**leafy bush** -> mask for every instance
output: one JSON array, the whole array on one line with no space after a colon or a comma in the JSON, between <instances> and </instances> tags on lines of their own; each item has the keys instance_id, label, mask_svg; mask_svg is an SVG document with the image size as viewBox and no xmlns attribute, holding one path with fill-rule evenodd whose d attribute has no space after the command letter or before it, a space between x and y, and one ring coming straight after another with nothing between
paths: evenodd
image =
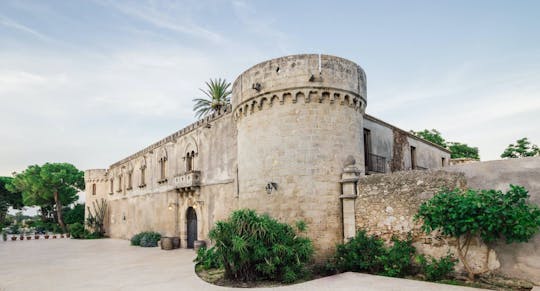
<instances>
[{"instance_id":1,"label":"leafy bush","mask_svg":"<svg viewBox=\"0 0 540 291\"><path fill-rule=\"evenodd\" d=\"M451 191L445 190L435 196L421 205L415 218L423 221L422 230L427 233L437 230L444 236L457 238L457 254L469 275L472 280L477 272L472 269L467 259L467 253L473 237L480 237L483 242L487 244L489 253L489 244L504 238L507 243L528 241L540 229L540 209L535 205L527 203L528 192L524 187L511 185L506 193L494 190L462 190L456 189ZM487 264L483 267L487 270Z\"/></svg>"},{"instance_id":2,"label":"leafy bush","mask_svg":"<svg viewBox=\"0 0 540 291\"><path fill-rule=\"evenodd\" d=\"M402 277L408 274L412 273L412 265L411 261L415 253L415 249L412 245L412 241L410 237L405 240L400 240L396 238L392 238L392 246L386 247L383 240L373 236L369 236L362 230L357 232L356 236L344 244L338 245L333 261L333 266L337 271L342 272L352 271L355 272L364 272L395 277Z\"/></svg>"},{"instance_id":3,"label":"leafy bush","mask_svg":"<svg viewBox=\"0 0 540 291\"><path fill-rule=\"evenodd\" d=\"M20 232L20 228L19 224L13 224L9 229L8 233L13 234L19 234Z\"/></svg>"},{"instance_id":4,"label":"leafy bush","mask_svg":"<svg viewBox=\"0 0 540 291\"><path fill-rule=\"evenodd\" d=\"M72 238L77 239L81 239L86 237L86 233L83 225L82 224L77 222L78 223L70 224L69 226L69 230L72 237Z\"/></svg>"},{"instance_id":5,"label":"leafy bush","mask_svg":"<svg viewBox=\"0 0 540 291\"><path fill-rule=\"evenodd\" d=\"M368 236L365 231L362 230L357 232L356 236L350 239L347 243L338 245L334 259L334 264L339 272L353 271L354 272L366 272L376 274L380 272L382 268L382 266L379 259L384 255L384 242L380 239L374 236Z\"/></svg>"},{"instance_id":6,"label":"leafy bush","mask_svg":"<svg viewBox=\"0 0 540 291\"><path fill-rule=\"evenodd\" d=\"M89 232L85 230L84 240L85 239L99 239L104 237L103 234L98 231L90 232Z\"/></svg>"},{"instance_id":7,"label":"leafy bush","mask_svg":"<svg viewBox=\"0 0 540 291\"><path fill-rule=\"evenodd\" d=\"M64 221L67 225L77 223L84 224L85 220L85 204L77 204L72 208L74 209L68 208L62 211L64 211Z\"/></svg>"},{"instance_id":8,"label":"leafy bush","mask_svg":"<svg viewBox=\"0 0 540 291\"><path fill-rule=\"evenodd\" d=\"M130 241L131 245L136 246L140 246L140 241L142 237L145 232L141 232L141 233L136 234L132 237Z\"/></svg>"},{"instance_id":9,"label":"leafy bush","mask_svg":"<svg viewBox=\"0 0 540 291\"><path fill-rule=\"evenodd\" d=\"M307 275L306 264L311 260L313 253L313 248L311 240L297 235L296 231L290 225L281 223L267 215L258 215L252 210L244 209L233 212L227 220L218 222L210 232L209 236L215 243L215 255L219 264L223 265L226 278L239 281L272 280L289 283L297 280ZM302 232L305 228L305 223L297 223L297 230Z\"/></svg>"},{"instance_id":10,"label":"leafy bush","mask_svg":"<svg viewBox=\"0 0 540 291\"><path fill-rule=\"evenodd\" d=\"M161 238L161 234L160 234L156 232L142 232L135 235L131 238L131 245L145 247L156 247L158 243L158 242Z\"/></svg>"},{"instance_id":11,"label":"leafy bush","mask_svg":"<svg viewBox=\"0 0 540 291\"><path fill-rule=\"evenodd\" d=\"M379 274L392 277L402 277L409 274L412 274L412 259L416 251L416 250L412 245L412 239L410 236L405 240L400 240L396 238L392 238L393 245L385 251L383 256L380 259L383 266L383 271Z\"/></svg>"},{"instance_id":12,"label":"leafy bush","mask_svg":"<svg viewBox=\"0 0 540 291\"><path fill-rule=\"evenodd\" d=\"M455 265L456 265L457 261L450 253L446 256L438 259L432 257L426 258L426 256L422 255L417 256L417 261L419 264L421 269L421 273L423 273L428 281L439 281L447 278L451 271L452 272Z\"/></svg>"},{"instance_id":13,"label":"leafy bush","mask_svg":"<svg viewBox=\"0 0 540 291\"><path fill-rule=\"evenodd\" d=\"M197 252L197 257L193 261L200 265L203 269L221 268L222 266L220 263L216 254L216 248L212 247L208 249L205 247L201 247Z\"/></svg>"}]
</instances>

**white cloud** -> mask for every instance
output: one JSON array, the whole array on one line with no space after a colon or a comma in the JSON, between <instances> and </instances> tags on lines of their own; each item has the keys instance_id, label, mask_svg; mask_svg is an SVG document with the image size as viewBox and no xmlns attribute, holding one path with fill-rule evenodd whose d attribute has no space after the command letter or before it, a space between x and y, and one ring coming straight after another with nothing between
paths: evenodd
<instances>
[{"instance_id":1,"label":"white cloud","mask_svg":"<svg viewBox=\"0 0 540 291\"><path fill-rule=\"evenodd\" d=\"M0 15L0 24L6 27L17 30L36 37L42 40L51 41L52 41L52 39L45 35L29 27L10 19Z\"/></svg>"},{"instance_id":2,"label":"white cloud","mask_svg":"<svg viewBox=\"0 0 540 291\"><path fill-rule=\"evenodd\" d=\"M225 40L221 35L191 21L189 16L186 12L187 8L187 3L182 4L169 1L137 1L128 3L117 1L97 1L101 4L116 9L125 14L151 24L157 27L203 39L218 44L223 43Z\"/></svg>"}]
</instances>

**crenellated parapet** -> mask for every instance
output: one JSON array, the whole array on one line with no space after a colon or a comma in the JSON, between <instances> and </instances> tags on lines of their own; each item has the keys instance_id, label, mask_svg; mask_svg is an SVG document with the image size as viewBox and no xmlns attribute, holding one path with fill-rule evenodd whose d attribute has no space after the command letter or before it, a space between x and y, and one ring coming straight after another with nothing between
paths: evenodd
<instances>
[{"instance_id":1,"label":"crenellated parapet","mask_svg":"<svg viewBox=\"0 0 540 291\"><path fill-rule=\"evenodd\" d=\"M283 105L287 103L323 103L338 106L346 106L354 109L364 115L366 106L366 100L354 92L349 92L338 89L323 87L314 87L291 90L280 90L261 94L244 101L236 107L233 113L235 120L247 115L270 108L277 105Z\"/></svg>"},{"instance_id":2,"label":"crenellated parapet","mask_svg":"<svg viewBox=\"0 0 540 291\"><path fill-rule=\"evenodd\" d=\"M239 76L233 84L233 94L232 98L233 112L235 120L258 111L278 105L301 103L316 103L346 106L351 107L363 115L367 104L366 89L366 77L362 68L353 62L342 58L327 55L309 54L288 56L270 60L251 67Z\"/></svg>"},{"instance_id":3,"label":"crenellated parapet","mask_svg":"<svg viewBox=\"0 0 540 291\"><path fill-rule=\"evenodd\" d=\"M84 173L84 178L86 183L99 183L106 182L108 178L107 177L107 172L109 172L105 169L89 169L91 170L86 170Z\"/></svg>"},{"instance_id":4,"label":"crenellated parapet","mask_svg":"<svg viewBox=\"0 0 540 291\"><path fill-rule=\"evenodd\" d=\"M111 169L122 165L128 162L144 156L146 154L170 142L174 142L181 137L184 136L193 131L204 126L208 126L212 122L225 116L231 113L232 110L231 105L228 105L223 108L215 112L214 112L203 118L164 138L157 142L127 157L115 163L110 166Z\"/></svg>"}]
</instances>

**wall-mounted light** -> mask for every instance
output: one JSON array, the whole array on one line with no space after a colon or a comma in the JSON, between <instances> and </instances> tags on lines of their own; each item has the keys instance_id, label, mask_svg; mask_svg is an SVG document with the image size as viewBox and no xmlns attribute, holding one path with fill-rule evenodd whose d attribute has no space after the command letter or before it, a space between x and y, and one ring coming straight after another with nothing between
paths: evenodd
<instances>
[{"instance_id":1,"label":"wall-mounted light","mask_svg":"<svg viewBox=\"0 0 540 291\"><path fill-rule=\"evenodd\" d=\"M168 205L168 209L171 210L173 209L173 206L179 206L179 204L177 203L169 203Z\"/></svg>"},{"instance_id":2,"label":"wall-mounted light","mask_svg":"<svg viewBox=\"0 0 540 291\"><path fill-rule=\"evenodd\" d=\"M266 186L265 185L265 189L267 193L267 194L271 194L271 192L275 190L276 192L278 189L278 184L274 182L268 182Z\"/></svg>"}]
</instances>

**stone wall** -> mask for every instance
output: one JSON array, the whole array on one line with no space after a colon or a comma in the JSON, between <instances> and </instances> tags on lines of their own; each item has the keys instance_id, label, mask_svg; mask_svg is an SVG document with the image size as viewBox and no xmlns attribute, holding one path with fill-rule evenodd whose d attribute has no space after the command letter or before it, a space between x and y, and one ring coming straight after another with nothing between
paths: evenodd
<instances>
[{"instance_id":1,"label":"stone wall","mask_svg":"<svg viewBox=\"0 0 540 291\"><path fill-rule=\"evenodd\" d=\"M436 257L445 255L448 249L455 251L455 240L444 240L441 236L423 234L420 230L420 224L412 219L421 203L429 199L443 188L451 188L495 189L506 191L509 184L522 185L529 190L531 197L531 202L540 205L540 158L515 159L496 161L472 163L446 167L441 170L417 171L404 171L387 174L370 175L361 178L358 183L358 195L355 201L355 218L357 230L364 229L369 233L377 235L388 241L393 235L404 238L410 232L413 236L414 244L421 253L432 255ZM494 246L489 255L488 268L509 276L530 280L540 285L540 234L534 237L530 242L507 245L503 243ZM487 252L487 247L477 240L472 243L468 256L473 264L474 269L479 270L483 268ZM461 270L463 265L459 264L457 268Z\"/></svg>"},{"instance_id":2,"label":"stone wall","mask_svg":"<svg viewBox=\"0 0 540 291\"><path fill-rule=\"evenodd\" d=\"M357 230L362 229L388 240L394 235L405 237L411 231L414 235L417 242L425 237L420 233L419 225L413 221L413 217L421 203L439 192L441 188L466 188L466 181L463 174L429 170L430 171L401 171L390 174L379 174L362 177L358 182L358 196L355 202Z\"/></svg>"},{"instance_id":3,"label":"stone wall","mask_svg":"<svg viewBox=\"0 0 540 291\"><path fill-rule=\"evenodd\" d=\"M468 187L478 189L495 189L503 191L507 190L509 184L521 185L528 189L530 196L530 201L540 206L540 157L533 157L531 158L511 159L483 162L476 162L457 165L445 168L446 171L461 172L466 176ZM537 234L532 240L527 243L520 243L510 244L500 243L495 245L494 249L500 261L500 271L505 274L514 277L532 280L540 286L540 234Z\"/></svg>"},{"instance_id":4,"label":"stone wall","mask_svg":"<svg viewBox=\"0 0 540 291\"><path fill-rule=\"evenodd\" d=\"M252 67L237 78L233 90L233 111L238 132L238 164L240 187L239 207L253 209L261 213L266 213L284 222L293 223L298 220L306 221L308 229L307 234L314 242L318 259L333 253L335 244L341 241L341 210L339 198L341 173L345 159L350 155L363 164L362 145L362 115L365 108L365 77L362 70L353 62L340 58L322 55L300 55L271 60ZM267 192L265 188L270 182L278 187ZM260 89L254 88L259 83Z\"/></svg>"}]
</instances>

